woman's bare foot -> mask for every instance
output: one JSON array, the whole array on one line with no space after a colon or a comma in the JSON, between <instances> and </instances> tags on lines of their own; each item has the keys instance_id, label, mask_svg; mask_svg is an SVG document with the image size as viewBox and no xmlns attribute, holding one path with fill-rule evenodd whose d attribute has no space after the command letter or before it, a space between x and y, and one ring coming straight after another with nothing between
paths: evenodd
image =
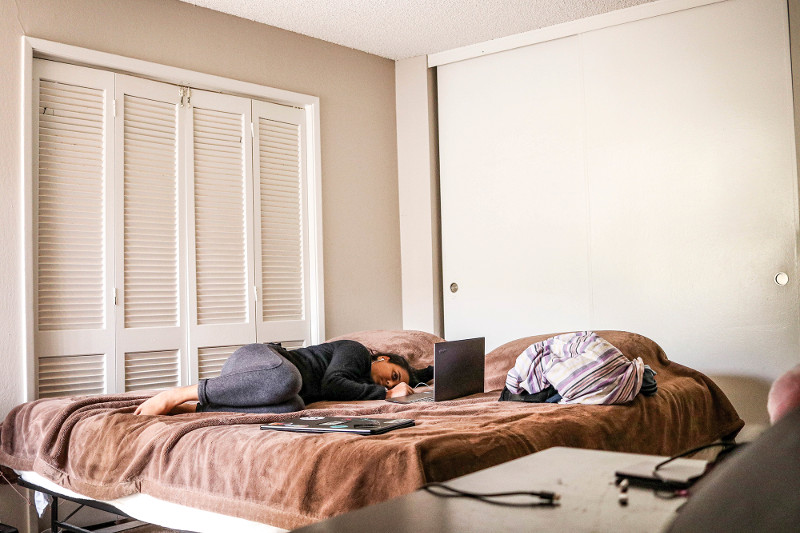
<instances>
[{"instance_id":1,"label":"woman's bare foot","mask_svg":"<svg viewBox=\"0 0 800 533\"><path fill-rule=\"evenodd\" d=\"M185 402L194 401L198 401L198 389L196 384L184 387L180 387L163 391L148 399L137 407L134 414L141 415L162 415L171 413L177 408L177 413L188 412L195 412L195 405L189 405L184 406Z\"/></svg>"}]
</instances>

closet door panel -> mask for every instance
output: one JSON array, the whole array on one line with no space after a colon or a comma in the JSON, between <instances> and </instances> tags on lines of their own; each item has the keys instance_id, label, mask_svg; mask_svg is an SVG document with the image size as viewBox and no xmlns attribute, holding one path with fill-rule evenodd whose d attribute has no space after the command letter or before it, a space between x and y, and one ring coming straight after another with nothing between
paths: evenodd
<instances>
[{"instance_id":1,"label":"closet door panel","mask_svg":"<svg viewBox=\"0 0 800 533\"><path fill-rule=\"evenodd\" d=\"M212 353L231 353L238 346L255 342L253 250L253 206L251 112L250 101L243 98L192 89L185 130L188 139L186 163L189 168L188 192L189 296L189 346L192 371L190 382L196 382L195 360L201 367L205 357Z\"/></svg>"},{"instance_id":2,"label":"closet door panel","mask_svg":"<svg viewBox=\"0 0 800 533\"><path fill-rule=\"evenodd\" d=\"M438 68L442 219L443 275L445 333L448 339L487 336L487 351L509 340L536 333L566 330L585 325L589 312L588 258L588 209L582 153L582 101L577 38L568 38ZM459 287L452 293L451 284Z\"/></svg>"},{"instance_id":3,"label":"closet door panel","mask_svg":"<svg viewBox=\"0 0 800 533\"><path fill-rule=\"evenodd\" d=\"M276 341L292 345L306 345L310 343L310 296L309 240L307 170L302 161L307 151L305 113L302 109L264 102L253 101L254 143L254 195L256 204L254 220L255 230L255 267L258 298L256 309L256 336L260 343Z\"/></svg>"},{"instance_id":4,"label":"closet door panel","mask_svg":"<svg viewBox=\"0 0 800 533\"><path fill-rule=\"evenodd\" d=\"M778 0L734 0L592 32L582 35L587 131L587 163L591 199L591 265L594 299L593 326L636 331L657 340L672 360L709 372L775 377L798 359L798 276L796 260L797 203L786 3ZM775 282L777 272L788 273L789 283L783 287Z\"/></svg>"},{"instance_id":5,"label":"closet door panel","mask_svg":"<svg viewBox=\"0 0 800 533\"><path fill-rule=\"evenodd\" d=\"M117 392L179 386L186 371L187 341L184 250L181 244L185 239L180 207L182 152L179 140L180 122L179 89L172 85L121 75L116 75L116 159L119 163L116 168L116 251L117 319L116 330Z\"/></svg>"},{"instance_id":6,"label":"closet door panel","mask_svg":"<svg viewBox=\"0 0 800 533\"><path fill-rule=\"evenodd\" d=\"M113 390L115 309L113 296L114 280L114 232L109 230L114 220L114 185L113 181L114 155L107 140L114 138L113 114L114 74L88 68L36 59L33 65L33 236L33 289L35 358L35 389L37 398L109 392Z\"/></svg>"}]
</instances>

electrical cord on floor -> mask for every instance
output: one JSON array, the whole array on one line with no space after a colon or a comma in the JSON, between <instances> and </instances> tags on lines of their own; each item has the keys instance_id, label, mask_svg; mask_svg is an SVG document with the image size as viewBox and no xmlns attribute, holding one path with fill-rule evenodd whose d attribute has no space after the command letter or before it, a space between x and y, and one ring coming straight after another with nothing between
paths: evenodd
<instances>
[{"instance_id":1,"label":"electrical cord on floor","mask_svg":"<svg viewBox=\"0 0 800 533\"><path fill-rule=\"evenodd\" d=\"M460 490L442 483L430 483L423 486L422 489L438 497L461 497L475 499L483 502L501 506L518 507L555 506L560 505L560 494L547 491L516 491L489 493L480 493ZM497 498L504 498L518 496L537 498L536 501L526 502L512 502L497 500Z\"/></svg>"}]
</instances>

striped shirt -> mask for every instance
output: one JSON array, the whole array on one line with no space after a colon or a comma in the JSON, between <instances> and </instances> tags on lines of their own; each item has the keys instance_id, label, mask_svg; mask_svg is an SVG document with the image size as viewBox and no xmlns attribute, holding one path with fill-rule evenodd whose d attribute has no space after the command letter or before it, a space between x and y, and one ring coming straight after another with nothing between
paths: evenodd
<instances>
[{"instance_id":1,"label":"striped shirt","mask_svg":"<svg viewBox=\"0 0 800 533\"><path fill-rule=\"evenodd\" d=\"M517 359L515 365L508 373L506 385L512 394L522 394L524 390L533 395L551 384L562 397L559 403L600 404L618 404L632 401L642 388L644 364L641 358L630 360L611 344L593 332L582 331L552 337L531 345Z\"/></svg>"}]
</instances>

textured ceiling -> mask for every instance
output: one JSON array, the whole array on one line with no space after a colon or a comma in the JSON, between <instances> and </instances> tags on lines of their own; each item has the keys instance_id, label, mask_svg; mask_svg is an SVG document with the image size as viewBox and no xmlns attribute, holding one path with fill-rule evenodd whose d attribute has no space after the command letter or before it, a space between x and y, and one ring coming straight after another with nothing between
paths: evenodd
<instances>
[{"instance_id":1,"label":"textured ceiling","mask_svg":"<svg viewBox=\"0 0 800 533\"><path fill-rule=\"evenodd\" d=\"M387 58L396 60L449 50L490 40L650 2L655 0L180 0L188 3L237 16Z\"/></svg>"}]
</instances>

